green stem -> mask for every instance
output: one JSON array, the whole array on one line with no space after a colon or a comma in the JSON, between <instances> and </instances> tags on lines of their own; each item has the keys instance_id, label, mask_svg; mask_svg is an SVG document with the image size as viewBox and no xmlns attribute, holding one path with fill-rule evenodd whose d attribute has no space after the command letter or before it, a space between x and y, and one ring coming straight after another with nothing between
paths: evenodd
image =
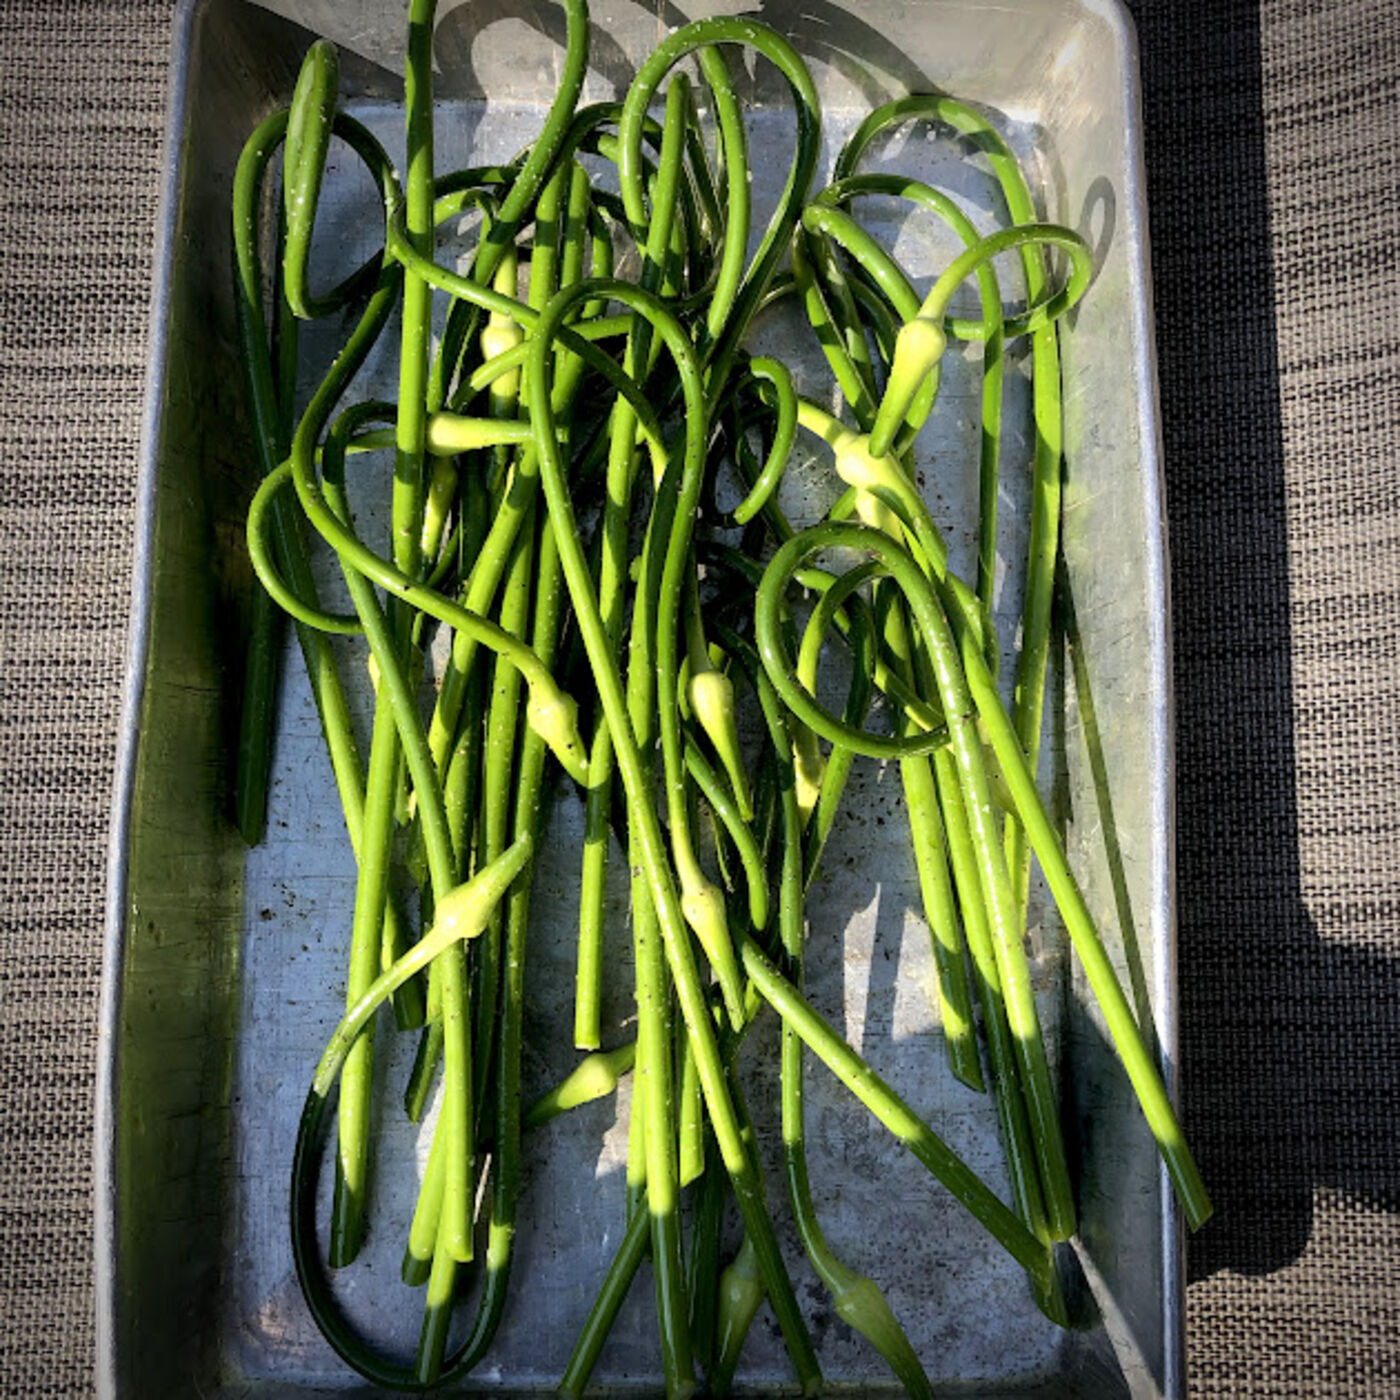
<instances>
[{"instance_id":1,"label":"green stem","mask_svg":"<svg viewBox=\"0 0 1400 1400\"><path fill-rule=\"evenodd\" d=\"M291 1239L297 1276L314 1321L336 1353L365 1378L389 1389L416 1392L459 1373L460 1356L449 1357L433 1381L421 1377L418 1372L387 1361L366 1344L344 1314L321 1265L316 1236L315 1207L323 1128L330 1095L349 1051L386 998L448 949L480 933L492 909L533 854L530 841L518 842L495 866L487 868L438 903L438 917L432 929L388 971L381 974L338 1024L318 1064L299 1123L292 1175L291 1206Z\"/></svg>"},{"instance_id":2,"label":"green stem","mask_svg":"<svg viewBox=\"0 0 1400 1400\"><path fill-rule=\"evenodd\" d=\"M938 1007L950 1069L958 1079L973 1090L984 1090L978 1055L965 970L963 936L957 915L930 757L922 756L901 760L900 767L916 869L938 977ZM904 609L897 605L898 592L891 587L892 605L885 610L885 637L911 684L914 678L912 649ZM908 730L912 723L901 716L901 724Z\"/></svg>"},{"instance_id":3,"label":"green stem","mask_svg":"<svg viewBox=\"0 0 1400 1400\"><path fill-rule=\"evenodd\" d=\"M972 837L968 827L955 758L945 751L934 756L934 771L951 863L981 1007L999 1121L1013 1197L1020 1216L1035 1235L1049 1244L1051 1237L1032 1143L1030 1126L1006 1010Z\"/></svg>"},{"instance_id":4,"label":"green stem","mask_svg":"<svg viewBox=\"0 0 1400 1400\"><path fill-rule=\"evenodd\" d=\"M614 749L605 714L595 717L589 764L580 891L578 958L575 999L575 1045L589 1050L600 1045L602 967ZM605 628L615 647L620 644L625 618L629 526L636 469L636 418L629 400L619 398L612 409L597 591ZM652 290L660 283L679 187L679 144L688 96L688 86L680 81L668 92L661 168L643 252L642 285ZM643 315L632 315L623 367L628 376L638 377L648 357L650 326Z\"/></svg>"},{"instance_id":5,"label":"green stem","mask_svg":"<svg viewBox=\"0 0 1400 1400\"><path fill-rule=\"evenodd\" d=\"M505 949L495 1087L495 1150L482 1299L465 1347L464 1366L473 1366L486 1354L503 1315L514 1250L521 1167L521 1066L524 1036L526 951L530 917L531 884L522 878L513 885L508 896L505 925ZM533 641L540 656L552 664L557 650L562 598L557 549L549 522L540 522ZM539 736L528 732L522 741L513 814L514 841L536 841L543 821L542 803L546 746Z\"/></svg>"},{"instance_id":6,"label":"green stem","mask_svg":"<svg viewBox=\"0 0 1400 1400\"><path fill-rule=\"evenodd\" d=\"M286 130L289 114L279 111L263 121L246 143L235 174L233 217L235 257L235 302L242 360L259 463L265 478L278 468L290 430L289 380L296 369L295 341L285 316L279 316L278 366L274 378L262 305L262 279L258 235L258 213L263 176ZM345 694L329 639L312 627L297 625L296 632L330 760L353 853L358 861L362 833L365 779ZM273 545L282 574L298 597L315 601L314 580L296 515L276 501L272 511ZM349 118L339 115L335 127L378 178L385 201L397 198L393 173L372 137ZM421 994L412 986L402 989L395 1003L399 1025L408 1027L422 1022ZM386 907L385 943L403 949L408 940L392 900ZM257 785L251 774L267 763L267 753L251 753L239 790ZM248 724L257 731L256 749L270 739L270 728L253 715ZM243 799L255 811L256 803L249 793Z\"/></svg>"},{"instance_id":7,"label":"green stem","mask_svg":"<svg viewBox=\"0 0 1400 1400\"><path fill-rule=\"evenodd\" d=\"M630 1220L616 1254L577 1341L559 1385L559 1394L569 1400L581 1400L599 1356L646 1252L649 1238L649 1220L645 1213L637 1212Z\"/></svg>"},{"instance_id":8,"label":"green stem","mask_svg":"<svg viewBox=\"0 0 1400 1400\"><path fill-rule=\"evenodd\" d=\"M1036 1285L1042 1287L1053 1274L1053 1260L1048 1250L877 1073L804 1001L797 990L760 951L751 939L742 945L743 965L762 995L825 1064L915 1156L951 1192L1026 1271Z\"/></svg>"},{"instance_id":9,"label":"green stem","mask_svg":"<svg viewBox=\"0 0 1400 1400\"><path fill-rule=\"evenodd\" d=\"M884 533L855 525L828 524L805 531L778 551L760 588L756 611L756 629L764 664L770 675L784 667L779 620L781 580L820 548L847 547L868 552L884 564L902 592L929 655L948 728L949 745L955 757L994 938L1002 987L1032 1122L1037 1159L1047 1197L1047 1212L1053 1237L1066 1239L1073 1229L1073 1200L1060 1130L1058 1106L1040 1032L1039 1020L1002 847L995 835L995 810L972 695L969 655L975 654L983 676L987 670L967 629L960 649L932 586L911 556Z\"/></svg>"},{"instance_id":10,"label":"green stem","mask_svg":"<svg viewBox=\"0 0 1400 1400\"><path fill-rule=\"evenodd\" d=\"M391 626L369 581L342 558L343 573L380 674L375 733L378 740L381 723L393 724L392 769L381 776L385 786L382 810L367 804L367 828L371 815L382 811L387 837L393 833L393 796L397 789L400 745L413 780L435 901L443 901L456 882L456 865L437 776L417 714L416 699ZM444 1043L444 1130L447 1136L441 1227L444 1248L458 1261L470 1260L472 1248L471 1052L465 969L460 946L446 948L439 965ZM344 413L332 429L323 458L323 492L328 507L341 521L349 521L350 509L343 487L344 447L354 429L368 419L386 416L387 405L368 403ZM364 861L353 933L358 936L362 922L377 933L382 916L384 871L370 869L378 884L366 884ZM371 788L375 774L376 741L371 752ZM341 1142L346 1138L343 1111ZM352 969L356 943L352 935ZM368 906L361 916L362 898Z\"/></svg>"},{"instance_id":11,"label":"green stem","mask_svg":"<svg viewBox=\"0 0 1400 1400\"><path fill-rule=\"evenodd\" d=\"M560 292L541 317L526 378L531 416L540 431L542 478L574 612L613 737L619 769L627 792L637 857L658 917L687 1032L695 1043L696 1061L719 1148L762 1265L768 1293L805 1391L816 1384L819 1370L764 1203L755 1164L744 1143L727 1085L709 1010L685 926L661 828L650 795L615 658L599 610L556 443L549 393L549 356L552 339L567 312L591 288L643 311L653 320L676 363L687 402L687 452L703 453L705 413L698 369L687 336L665 308L637 287L596 280Z\"/></svg>"}]
</instances>

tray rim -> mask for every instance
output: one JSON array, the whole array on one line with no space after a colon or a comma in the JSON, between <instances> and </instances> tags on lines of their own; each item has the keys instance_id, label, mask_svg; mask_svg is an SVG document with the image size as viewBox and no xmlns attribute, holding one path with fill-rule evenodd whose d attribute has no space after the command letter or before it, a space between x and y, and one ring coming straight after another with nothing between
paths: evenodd
<instances>
[{"instance_id":1,"label":"tray rim","mask_svg":"<svg viewBox=\"0 0 1400 1400\"><path fill-rule=\"evenodd\" d=\"M199 17L211 0L180 0L172 22L165 119L161 144L162 176L154 228L155 241L148 332L148 366L144 388L136 496L130 616L114 775L106 872L107 885L100 981L98 1047L94 1120L94 1267L96 1394L104 1400L117 1397L117 1125L118 1061L129 894L129 840L136 782L151 632L158 463L163 386L169 360L171 290L183 164L180 137L189 107L192 40Z\"/></svg>"}]
</instances>

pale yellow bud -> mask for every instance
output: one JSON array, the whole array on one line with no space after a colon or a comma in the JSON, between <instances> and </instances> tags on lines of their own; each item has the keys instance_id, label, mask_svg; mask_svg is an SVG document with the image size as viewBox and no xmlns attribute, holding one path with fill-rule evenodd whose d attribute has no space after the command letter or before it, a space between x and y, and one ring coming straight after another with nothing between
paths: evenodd
<instances>
[{"instance_id":1,"label":"pale yellow bud","mask_svg":"<svg viewBox=\"0 0 1400 1400\"><path fill-rule=\"evenodd\" d=\"M577 703L550 680L537 680L531 685L527 711L527 724L546 743L572 778L580 782L587 782L588 766L587 755L577 727Z\"/></svg>"},{"instance_id":2,"label":"pale yellow bud","mask_svg":"<svg viewBox=\"0 0 1400 1400\"><path fill-rule=\"evenodd\" d=\"M848 432L837 439L833 446L836 470L843 481L860 491L869 493L881 490L898 494L907 486L907 479L897 459L891 454L877 456L870 451L869 436Z\"/></svg>"},{"instance_id":3,"label":"pale yellow bud","mask_svg":"<svg viewBox=\"0 0 1400 1400\"><path fill-rule=\"evenodd\" d=\"M738 735L733 684L726 674L717 670L708 670L692 674L687 689L687 698L691 710L712 744L728 775L741 817L746 821L752 820L752 805Z\"/></svg>"},{"instance_id":4,"label":"pale yellow bud","mask_svg":"<svg viewBox=\"0 0 1400 1400\"><path fill-rule=\"evenodd\" d=\"M946 350L946 335L941 324L932 318L916 316L903 326L897 335L892 373L907 372L917 383L932 370Z\"/></svg>"},{"instance_id":5,"label":"pale yellow bud","mask_svg":"<svg viewBox=\"0 0 1400 1400\"><path fill-rule=\"evenodd\" d=\"M487 362L514 349L524 341L524 333L516 323L497 313L492 313L479 338L483 360ZM492 381L489 392L493 401L511 401L519 396L521 377L520 370L517 366Z\"/></svg>"},{"instance_id":6,"label":"pale yellow bud","mask_svg":"<svg viewBox=\"0 0 1400 1400\"><path fill-rule=\"evenodd\" d=\"M743 985L729 932L723 893L697 871L682 879L681 906L683 915L697 937L719 981L731 1022L737 1030L744 1024Z\"/></svg>"},{"instance_id":7,"label":"pale yellow bud","mask_svg":"<svg viewBox=\"0 0 1400 1400\"><path fill-rule=\"evenodd\" d=\"M855 511L858 518L868 527L898 539L900 524L898 517L891 507L880 498L868 491L862 490L857 492L855 499Z\"/></svg>"}]
</instances>

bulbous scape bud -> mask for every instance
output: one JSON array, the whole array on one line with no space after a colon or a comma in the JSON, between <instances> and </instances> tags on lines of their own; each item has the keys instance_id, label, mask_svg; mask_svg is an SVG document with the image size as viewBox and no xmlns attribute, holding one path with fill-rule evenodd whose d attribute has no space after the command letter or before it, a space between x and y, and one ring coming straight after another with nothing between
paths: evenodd
<instances>
[{"instance_id":1,"label":"bulbous scape bud","mask_svg":"<svg viewBox=\"0 0 1400 1400\"><path fill-rule=\"evenodd\" d=\"M872 1279L851 1273L842 1286L833 1289L833 1300L837 1314L845 1322L868 1339L896 1373L909 1395L916 1397L932 1397L932 1391L919 1360L881 1290Z\"/></svg>"},{"instance_id":2,"label":"bulbous scape bud","mask_svg":"<svg viewBox=\"0 0 1400 1400\"><path fill-rule=\"evenodd\" d=\"M479 340L483 361L488 363L493 359L512 350L523 342L525 336L521 328L513 321L499 313L492 312L480 335ZM516 367L501 375L491 383L490 394L495 401L513 400L519 396L521 377L520 368Z\"/></svg>"},{"instance_id":3,"label":"bulbous scape bud","mask_svg":"<svg viewBox=\"0 0 1400 1400\"><path fill-rule=\"evenodd\" d=\"M807 726L798 722L793 724L794 736L794 789L804 828L818 802L826 765L826 760L820 749L815 735Z\"/></svg>"},{"instance_id":4,"label":"bulbous scape bud","mask_svg":"<svg viewBox=\"0 0 1400 1400\"><path fill-rule=\"evenodd\" d=\"M497 419L466 416L440 410L430 416L427 423L425 444L428 451L439 456L472 451L504 443L518 441L521 435L519 422L512 420L504 422Z\"/></svg>"},{"instance_id":5,"label":"bulbous scape bud","mask_svg":"<svg viewBox=\"0 0 1400 1400\"><path fill-rule=\"evenodd\" d=\"M527 721L532 731L546 743L569 775L577 781L586 784L588 776L588 758L578 727L576 701L550 680L536 680L531 684L527 709Z\"/></svg>"},{"instance_id":6,"label":"bulbous scape bud","mask_svg":"<svg viewBox=\"0 0 1400 1400\"><path fill-rule=\"evenodd\" d=\"M716 1370L725 1377L731 1377L753 1318L765 1295L755 1251L746 1235L736 1257L721 1273L717 1291L716 1350L718 1358Z\"/></svg>"},{"instance_id":7,"label":"bulbous scape bud","mask_svg":"<svg viewBox=\"0 0 1400 1400\"><path fill-rule=\"evenodd\" d=\"M864 525L899 540L900 521L894 511L879 497L868 491L859 490L855 498L855 512Z\"/></svg>"},{"instance_id":8,"label":"bulbous scape bud","mask_svg":"<svg viewBox=\"0 0 1400 1400\"><path fill-rule=\"evenodd\" d=\"M523 1121L525 1128L537 1127L563 1112L586 1103L605 1097L614 1091L622 1075L632 1068L635 1058L635 1042L630 1042L612 1051L592 1053L586 1056L565 1079L530 1108Z\"/></svg>"},{"instance_id":9,"label":"bulbous scape bud","mask_svg":"<svg viewBox=\"0 0 1400 1400\"><path fill-rule=\"evenodd\" d=\"M896 338L894 359L892 363L892 374L900 370L901 365L906 366L905 372L916 382L921 381L936 365L946 350L946 335L941 324L932 318L917 315L903 325Z\"/></svg>"},{"instance_id":10,"label":"bulbous scape bud","mask_svg":"<svg viewBox=\"0 0 1400 1400\"><path fill-rule=\"evenodd\" d=\"M682 914L698 939L719 981L730 1021L736 1030L741 1029L744 1023L743 984L729 932L724 897L720 889L702 876L683 880L681 895Z\"/></svg>"},{"instance_id":11,"label":"bulbous scape bud","mask_svg":"<svg viewBox=\"0 0 1400 1400\"><path fill-rule=\"evenodd\" d=\"M687 691L688 704L709 739L727 774L742 818L746 822L752 820L752 804L740 747L735 710L734 686L726 674L717 670L709 670L692 674Z\"/></svg>"},{"instance_id":12,"label":"bulbous scape bud","mask_svg":"<svg viewBox=\"0 0 1400 1400\"><path fill-rule=\"evenodd\" d=\"M844 482L862 492L871 493L882 489L897 496L909 485L898 460L891 454L876 455L871 452L869 436L848 432L838 438L834 445L836 471Z\"/></svg>"},{"instance_id":13,"label":"bulbous scape bud","mask_svg":"<svg viewBox=\"0 0 1400 1400\"><path fill-rule=\"evenodd\" d=\"M300 70L289 110L283 161L283 196L288 273L284 286L289 306L299 319L312 319L318 313L306 285L306 265L338 99L338 60L335 46L322 38L311 45Z\"/></svg>"},{"instance_id":14,"label":"bulbous scape bud","mask_svg":"<svg viewBox=\"0 0 1400 1400\"><path fill-rule=\"evenodd\" d=\"M493 910L534 851L530 837L521 836L504 852L470 879L456 886L437 902L431 929L421 942L444 946L453 940L476 938L485 928Z\"/></svg>"}]
</instances>

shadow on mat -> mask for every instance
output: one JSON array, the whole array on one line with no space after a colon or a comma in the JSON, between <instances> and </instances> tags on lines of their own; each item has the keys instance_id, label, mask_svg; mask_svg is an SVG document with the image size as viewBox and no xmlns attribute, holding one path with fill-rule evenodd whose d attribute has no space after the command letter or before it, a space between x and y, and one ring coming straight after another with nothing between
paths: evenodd
<instances>
[{"instance_id":1,"label":"shadow on mat","mask_svg":"<svg viewBox=\"0 0 1400 1400\"><path fill-rule=\"evenodd\" d=\"M1325 1186L1394 1209L1393 1164L1400 1152L1400 1114L1394 1112L1400 1048L1394 1025L1400 974L1396 960L1322 942L1303 903L1298 851L1285 477L1275 330L1258 7L1246 0L1196 8L1192 25L1171 0L1130 0L1139 30L1171 550L1175 651L1181 1055L1188 1133L1216 1204L1216 1216L1187 1246L1192 1279L1223 1269L1266 1273L1292 1262L1308 1244L1315 1188ZM1199 88L1174 80L1198 72Z\"/></svg>"}]
</instances>

